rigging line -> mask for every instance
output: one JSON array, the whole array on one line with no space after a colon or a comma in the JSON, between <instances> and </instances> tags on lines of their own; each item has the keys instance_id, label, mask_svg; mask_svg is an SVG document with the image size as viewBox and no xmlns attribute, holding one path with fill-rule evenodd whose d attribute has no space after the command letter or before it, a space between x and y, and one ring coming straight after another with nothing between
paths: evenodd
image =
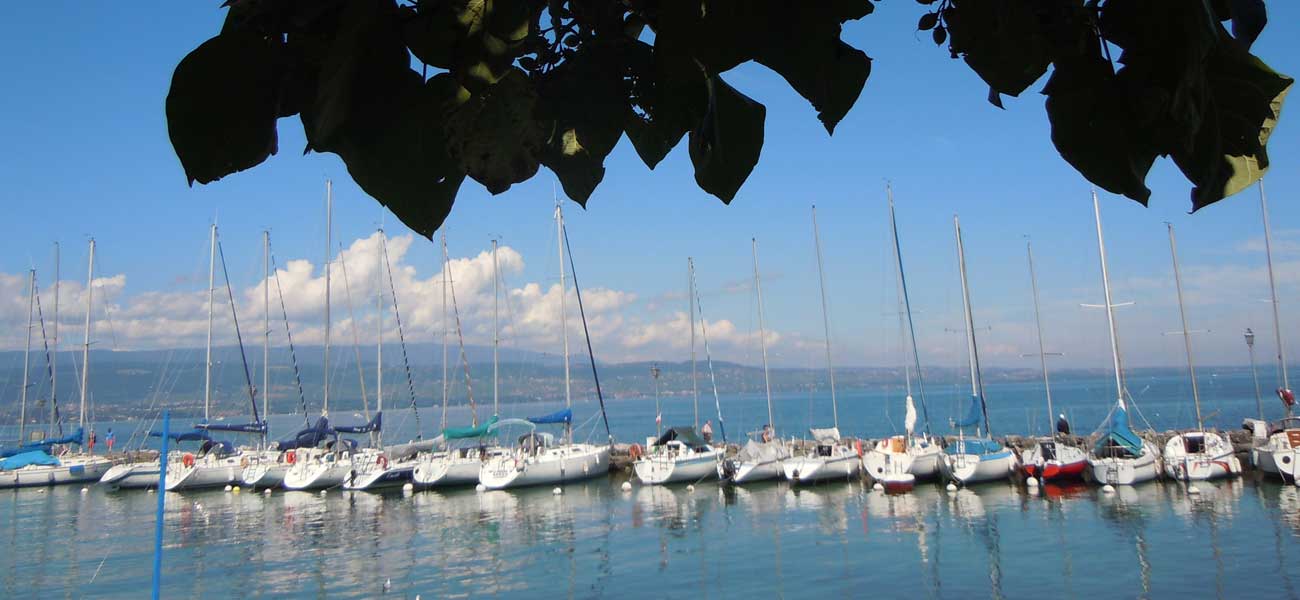
<instances>
[{"instance_id":1,"label":"rigging line","mask_svg":"<svg viewBox=\"0 0 1300 600\"><path fill-rule=\"evenodd\" d=\"M54 385L54 379L53 360L57 357L52 357L48 340L46 336L45 323L41 306L39 291L35 291L35 299L37 314L40 325L48 376L52 386ZM56 421L61 421L58 409L57 399L52 392L50 400L52 404L52 408ZM61 424L60 426L60 436L61 434Z\"/></svg>"},{"instance_id":2,"label":"rigging line","mask_svg":"<svg viewBox=\"0 0 1300 600\"><path fill-rule=\"evenodd\" d=\"M237 338L247 389L252 409L253 422L265 425L259 416L256 398L256 392L253 385L246 355L242 342L242 335L240 331L237 313L224 256L223 244L217 242L218 252L221 260L223 276L226 284L232 315L232 319ZM266 430L261 432L265 436Z\"/></svg>"},{"instance_id":3,"label":"rigging line","mask_svg":"<svg viewBox=\"0 0 1300 600\"><path fill-rule=\"evenodd\" d=\"M285 328L287 342L289 347L296 385L304 418L305 427L310 428L309 412L301 379L299 366L296 356L296 351L291 332L280 279L278 266L273 251L270 254L279 303L282 310L282 318Z\"/></svg>"},{"instance_id":4,"label":"rigging line","mask_svg":"<svg viewBox=\"0 0 1300 600\"><path fill-rule=\"evenodd\" d=\"M345 295L347 299L352 336L354 340L354 351L357 367L363 404L363 414L368 422L371 417L367 392L359 345L359 337L356 326L356 320L354 311L346 262L343 258L344 247L340 242L340 251L338 261L340 265L345 286ZM376 400L381 403L381 400Z\"/></svg>"},{"instance_id":5,"label":"rigging line","mask_svg":"<svg viewBox=\"0 0 1300 600\"><path fill-rule=\"evenodd\" d=\"M476 405L472 393L472 380L464 342L460 317L454 287L454 277L448 276L448 289L451 298L461 359L465 376L467 396L470 406L473 428L478 426ZM445 264L444 268L450 276L450 261L447 254L447 249L444 236L443 249Z\"/></svg>"},{"instance_id":6,"label":"rigging line","mask_svg":"<svg viewBox=\"0 0 1300 600\"><path fill-rule=\"evenodd\" d=\"M422 439L422 427L416 399L412 374L409 361L395 288L387 246L385 239L381 238L380 242L387 272L395 319L398 329L400 347L402 351L404 367L413 414L416 422L416 440Z\"/></svg>"},{"instance_id":7,"label":"rigging line","mask_svg":"<svg viewBox=\"0 0 1300 600\"><path fill-rule=\"evenodd\" d=\"M724 420L720 405L720 401L711 356L710 346L707 335L707 326L704 318L701 301L694 268L693 260L690 260L692 285L696 295L695 307L699 314L706 359L710 380L715 401L715 410L719 423L719 428L723 443L726 444L727 440Z\"/></svg>"},{"instance_id":8,"label":"rigging line","mask_svg":"<svg viewBox=\"0 0 1300 600\"><path fill-rule=\"evenodd\" d=\"M613 446L613 438L610 430L597 370L589 331L577 278L573 255L567 234L567 227L562 222L563 240L570 264L570 272L574 281L575 292L579 306L590 363L592 368L594 383L609 443Z\"/></svg>"}]
</instances>

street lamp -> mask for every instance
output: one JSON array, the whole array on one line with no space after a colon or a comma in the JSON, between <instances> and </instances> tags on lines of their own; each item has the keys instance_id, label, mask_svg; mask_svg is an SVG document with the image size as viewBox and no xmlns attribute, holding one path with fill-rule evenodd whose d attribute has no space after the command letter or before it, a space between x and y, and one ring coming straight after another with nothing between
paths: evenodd
<instances>
[{"instance_id":1,"label":"street lamp","mask_svg":"<svg viewBox=\"0 0 1300 600\"><path fill-rule=\"evenodd\" d=\"M655 362L651 367L650 371L654 381L655 393L655 403L656 417L655 415L657 437L661 435L661 417L660 402L659 379L661 371Z\"/></svg>"},{"instance_id":2,"label":"street lamp","mask_svg":"<svg viewBox=\"0 0 1300 600\"><path fill-rule=\"evenodd\" d=\"M1251 328L1246 328L1244 335L1245 341L1248 348L1252 377L1254 382L1258 416L1261 421L1265 419L1262 407L1261 392L1256 367L1254 349L1255 335Z\"/></svg>"}]
</instances>

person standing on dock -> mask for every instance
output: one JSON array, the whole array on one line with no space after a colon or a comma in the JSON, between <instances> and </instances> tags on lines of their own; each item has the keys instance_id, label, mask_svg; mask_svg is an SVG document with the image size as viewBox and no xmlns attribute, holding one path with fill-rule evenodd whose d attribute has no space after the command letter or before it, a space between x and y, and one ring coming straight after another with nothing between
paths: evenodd
<instances>
[{"instance_id":1,"label":"person standing on dock","mask_svg":"<svg viewBox=\"0 0 1300 600\"><path fill-rule=\"evenodd\" d=\"M705 442L711 444L713 435L713 430L711 424L711 420L706 420L706 422L701 429L701 434Z\"/></svg>"},{"instance_id":2,"label":"person standing on dock","mask_svg":"<svg viewBox=\"0 0 1300 600\"><path fill-rule=\"evenodd\" d=\"M108 452L111 453L115 442L115 435L112 428L108 428L105 438L105 442L107 447Z\"/></svg>"},{"instance_id":3,"label":"person standing on dock","mask_svg":"<svg viewBox=\"0 0 1300 600\"><path fill-rule=\"evenodd\" d=\"M1071 430L1070 425L1064 413L1060 413L1056 425L1057 432L1066 435L1071 435Z\"/></svg>"}]
</instances>

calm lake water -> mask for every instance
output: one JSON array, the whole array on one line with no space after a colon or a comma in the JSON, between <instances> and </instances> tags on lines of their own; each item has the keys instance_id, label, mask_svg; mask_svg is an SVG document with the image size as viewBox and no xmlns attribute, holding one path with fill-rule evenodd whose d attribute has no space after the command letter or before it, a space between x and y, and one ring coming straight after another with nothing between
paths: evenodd
<instances>
[{"instance_id":1,"label":"calm lake water","mask_svg":"<svg viewBox=\"0 0 1300 600\"><path fill-rule=\"evenodd\" d=\"M1300 592L1300 489L1252 477L1198 486L1202 493L1191 496L1181 485L1154 483L1107 495L1092 487L1047 487L1036 493L1004 483L949 492L937 485L922 485L909 495L889 496L854 482L795 489L777 482L732 489L706 483L690 491L682 487L620 489L620 475L572 485L556 497L549 488L499 492L285 493L169 493L165 520L164 597L263 597L432 598L464 596L649 597L683 593L705 597L1044 597L1296 597ZM6 491L0 497L0 597L143 597L150 582L156 494L106 491L94 486ZM876 436L893 431L886 412L900 423L902 410L896 390L841 393L840 424L846 434ZM1047 426L1039 388L1024 383L988 386L995 433L1025 432L1034 415ZM1193 425L1189 399L1173 380L1129 383L1146 415L1157 428ZM1256 409L1248 375L1208 385L1205 408L1222 427L1235 427ZM1104 380L1060 383L1057 404L1074 415L1077 429L1088 430L1104 416L1109 397ZM828 396L782 396L777 424L787 435L830 420ZM638 440L654 431L652 399L611 401L611 426L620 441ZM730 439L767 421L763 398L748 394L723 397ZM939 433L962 390L951 385L931 395L931 416ZM390 441L415 434L413 414L386 413ZM694 416L689 399L667 401L664 423L689 423ZM538 414L555 406L503 406L503 414ZM439 415L424 407L420 421L428 433ZM280 416L272 424L287 432L301 417ZM595 414L595 402L575 407L579 422ZM118 423L120 445L137 425ZM715 420L711 395L700 411ZM458 409L449 420L468 419Z\"/></svg>"}]
</instances>

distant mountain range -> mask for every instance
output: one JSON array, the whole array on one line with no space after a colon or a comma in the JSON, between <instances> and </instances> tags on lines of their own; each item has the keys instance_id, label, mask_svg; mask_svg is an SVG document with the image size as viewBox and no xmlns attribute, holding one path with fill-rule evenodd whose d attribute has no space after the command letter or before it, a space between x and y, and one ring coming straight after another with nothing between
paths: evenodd
<instances>
[{"instance_id":1,"label":"distant mountain range","mask_svg":"<svg viewBox=\"0 0 1300 600\"><path fill-rule=\"evenodd\" d=\"M94 413L98 420L152 416L165 405L179 416L197 416L203 411L203 349L172 350L120 351L91 350L90 393ZM421 407L442 400L442 345L423 343L406 345L411 368L409 387L399 344L385 344L385 403L408 405L412 388ZM546 401L563 397L562 356L503 347L500 351L500 393L502 402ZM691 394L691 362L663 362L598 363L603 393L610 398L652 396L655 386L650 371L653 364L660 368L659 387L664 396ZM340 410L361 409L362 386L373 404L375 355L373 347L363 349L361 361L365 382L358 376L355 350L346 346L331 350L331 406ZM241 413L248 404L247 384L238 347L220 347L213 350L214 413L229 414ZM279 413L294 411L301 403L293 363L287 348L272 348L270 381L272 410ZM0 423L13 423L19 412L22 352L0 351ZM845 390L903 386L902 367L840 367L835 370L837 388ZM762 368L715 360L712 369L722 394L763 393ZM323 388L323 347L312 346L296 348L298 378L308 406L318 407ZM777 393L820 389L827 385L826 369L780 368L771 369L772 390ZM64 415L73 413L78 396L80 352L59 352L58 402ZM479 404L491 401L491 346L466 346L473 396ZM44 355L33 353L28 413L32 415L48 415L49 386ZM465 372L457 346L449 348L448 384L451 404L467 404ZM574 397L594 397L594 387L586 355L571 356L571 375ZM1033 368L989 368L984 371L986 382L1033 382L1042 376ZM966 380L965 368L926 367L926 384L948 386ZM1060 369L1052 374L1059 379L1109 377L1109 369ZM261 387L261 349L249 349L247 356L252 384ZM1130 369L1130 376L1158 375L1182 372L1177 368ZM697 365L702 390L709 386L707 366L702 360ZM1204 367L1204 372L1243 372L1245 367Z\"/></svg>"}]
</instances>

